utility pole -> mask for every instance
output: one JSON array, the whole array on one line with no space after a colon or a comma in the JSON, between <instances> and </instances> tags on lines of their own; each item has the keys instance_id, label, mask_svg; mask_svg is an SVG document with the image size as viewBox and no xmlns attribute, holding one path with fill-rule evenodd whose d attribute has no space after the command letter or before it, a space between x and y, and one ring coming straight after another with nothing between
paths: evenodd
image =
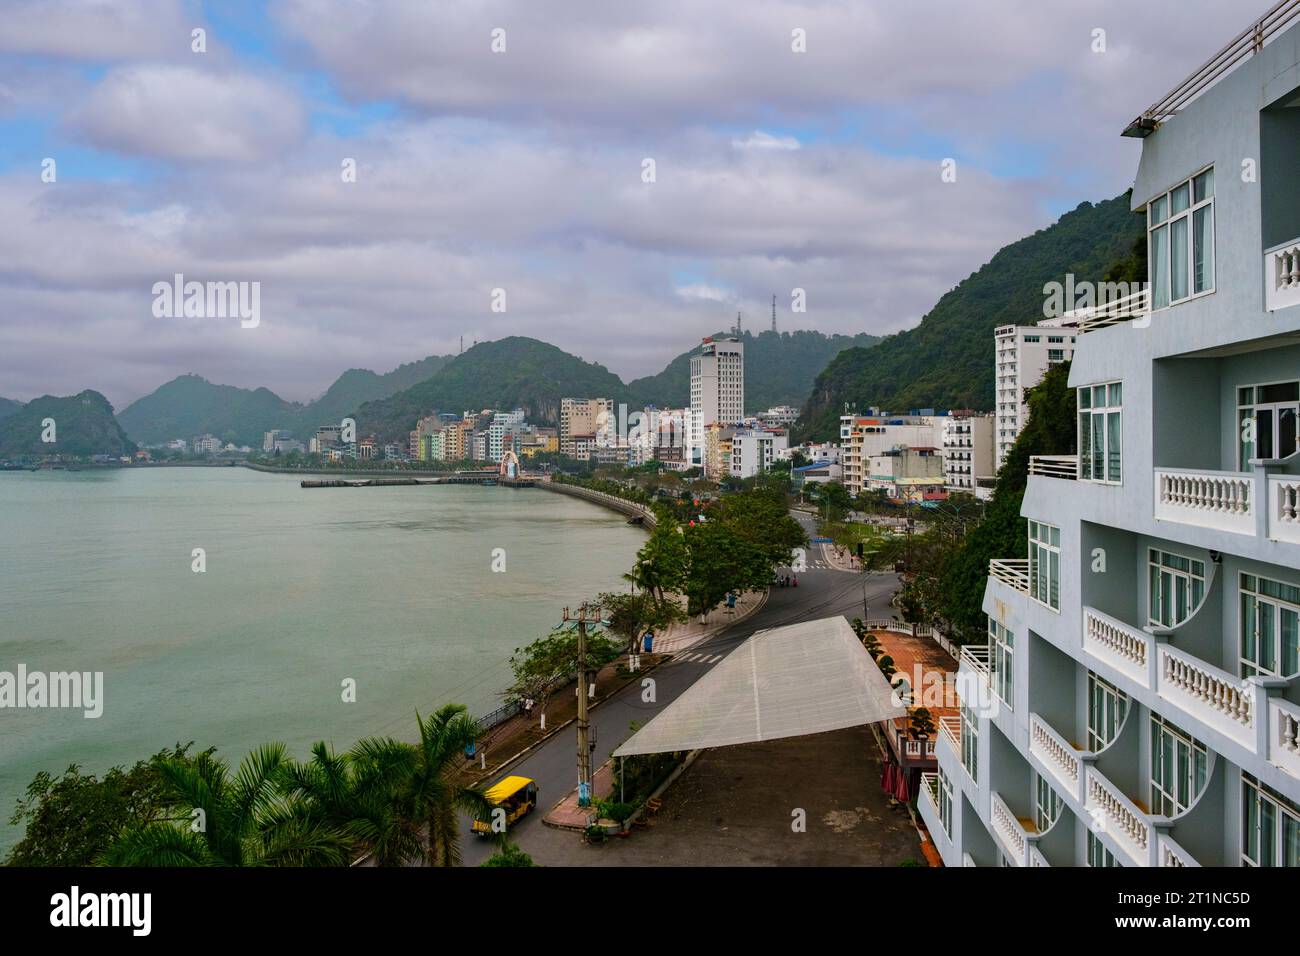
<instances>
[{"instance_id":1,"label":"utility pole","mask_svg":"<svg viewBox=\"0 0 1300 956\"><path fill-rule=\"evenodd\" d=\"M774 334L777 333L776 302L776 295L774 294L772 298L771 330Z\"/></svg>"},{"instance_id":2,"label":"utility pole","mask_svg":"<svg viewBox=\"0 0 1300 956\"><path fill-rule=\"evenodd\" d=\"M575 622L578 637L577 690L577 757L579 806L589 806L592 801L592 777L591 760L594 743L591 739L588 712L588 677L586 656L587 650L587 624L601 624L601 615L599 606L590 606L584 602L575 618L567 607L563 609L563 622Z\"/></svg>"}]
</instances>

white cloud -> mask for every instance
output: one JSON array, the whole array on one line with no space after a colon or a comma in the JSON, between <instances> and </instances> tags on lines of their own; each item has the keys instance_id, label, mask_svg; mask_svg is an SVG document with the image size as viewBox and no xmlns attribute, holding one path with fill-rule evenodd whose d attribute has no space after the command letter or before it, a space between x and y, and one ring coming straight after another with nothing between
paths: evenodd
<instances>
[{"instance_id":1,"label":"white cloud","mask_svg":"<svg viewBox=\"0 0 1300 956\"><path fill-rule=\"evenodd\" d=\"M96 146L134 155L203 162L214 161L244 162L280 154L300 138L305 121L296 94L280 85L246 73L207 71L194 66L168 65L116 67L103 78L68 118L70 128Z\"/></svg>"},{"instance_id":2,"label":"white cloud","mask_svg":"<svg viewBox=\"0 0 1300 956\"><path fill-rule=\"evenodd\" d=\"M744 139L732 139L732 146L739 149L767 149L796 150L800 148L799 140L792 136L775 136L761 130L756 130Z\"/></svg>"}]
</instances>

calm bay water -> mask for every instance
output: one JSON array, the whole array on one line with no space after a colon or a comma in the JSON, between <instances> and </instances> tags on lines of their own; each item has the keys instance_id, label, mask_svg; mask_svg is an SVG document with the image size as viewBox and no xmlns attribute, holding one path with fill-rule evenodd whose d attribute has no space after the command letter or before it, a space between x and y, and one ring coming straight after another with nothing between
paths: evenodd
<instances>
[{"instance_id":1,"label":"calm bay water","mask_svg":"<svg viewBox=\"0 0 1300 956\"><path fill-rule=\"evenodd\" d=\"M104 671L103 716L87 720L80 711L0 709L0 853L21 835L6 822L16 799L38 769L56 773L75 762L91 773L134 762L178 741L215 747L233 763L259 742L281 740L300 758L321 738L342 750L369 733L411 737L415 711L457 700L479 715L497 706L510 675L506 659L515 648L547 632L564 606L619 587L645 534L617 515L573 498L534 489L456 486L302 490L296 477L267 475L237 468L162 468L158 469L0 474L0 671ZM194 548L206 549L206 573L190 570ZM343 703L341 681L356 680L356 703ZM491 572L494 548L506 551L506 573Z\"/></svg>"}]
</instances>

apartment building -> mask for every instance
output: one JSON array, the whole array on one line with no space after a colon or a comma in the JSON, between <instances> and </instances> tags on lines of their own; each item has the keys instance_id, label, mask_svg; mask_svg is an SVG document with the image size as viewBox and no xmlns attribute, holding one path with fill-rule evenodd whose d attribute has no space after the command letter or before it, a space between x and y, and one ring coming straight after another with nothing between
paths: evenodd
<instances>
[{"instance_id":1,"label":"apartment building","mask_svg":"<svg viewBox=\"0 0 1300 956\"><path fill-rule=\"evenodd\" d=\"M945 480L945 460L940 450L935 448L903 446L894 448L866 459L863 481L863 490L869 492L884 492L890 499L921 501L937 496L942 497Z\"/></svg>"},{"instance_id":2,"label":"apartment building","mask_svg":"<svg viewBox=\"0 0 1300 956\"><path fill-rule=\"evenodd\" d=\"M690 387L689 460L696 465L704 466L705 431L712 425L735 425L744 417L744 345L741 339L733 337L718 339L710 338L703 339L701 351L690 359Z\"/></svg>"},{"instance_id":3,"label":"apartment building","mask_svg":"<svg viewBox=\"0 0 1300 956\"><path fill-rule=\"evenodd\" d=\"M977 478L994 476L995 417L991 415L978 413L968 409L951 410L942 425L942 443L944 462L945 486L948 491L975 495L980 491Z\"/></svg>"},{"instance_id":4,"label":"apartment building","mask_svg":"<svg viewBox=\"0 0 1300 956\"><path fill-rule=\"evenodd\" d=\"M1028 407L1025 401L1025 390L1038 384L1050 366L1071 360L1077 339L1077 321L1071 315L1044 320L1036 325L1006 325L995 328L995 375L996 457L994 471L1000 468L1028 418Z\"/></svg>"},{"instance_id":5,"label":"apartment building","mask_svg":"<svg viewBox=\"0 0 1300 956\"><path fill-rule=\"evenodd\" d=\"M1300 27L1288 24L1300 7L1292 2L1282 23L1242 34L1187 82L1218 74L1219 81L1174 104L1167 99L1146 110L1124 133L1144 138L1132 199L1147 225L1150 288L1119 309L1082 314L1069 382L1076 394L1079 455L1033 460L1021 510L1028 523L1027 556L992 560L984 598L988 643L962 649L958 682L959 716L940 722L937 771L924 779L917 806L946 864L953 866L1300 866L1300 402L1300 194L1290 187L1300 148ZM1243 177L1242 157L1258 157L1258 177Z\"/></svg>"},{"instance_id":6,"label":"apartment building","mask_svg":"<svg viewBox=\"0 0 1300 956\"><path fill-rule=\"evenodd\" d=\"M920 448L942 448L944 416L924 415L894 416L868 415L847 415L841 418L843 480L846 488L853 495L859 494L864 490L868 461L871 457L895 448L905 447Z\"/></svg>"},{"instance_id":7,"label":"apartment building","mask_svg":"<svg viewBox=\"0 0 1300 956\"><path fill-rule=\"evenodd\" d=\"M598 433L613 414L614 408L613 400L604 398L584 399L562 398L560 403L559 448L560 452L567 457L578 458L576 440L582 438L595 440Z\"/></svg>"},{"instance_id":8,"label":"apartment building","mask_svg":"<svg viewBox=\"0 0 1300 956\"><path fill-rule=\"evenodd\" d=\"M768 429L738 428L732 437L729 470L731 477L744 479L766 472L788 447L788 434L784 431Z\"/></svg>"}]
</instances>

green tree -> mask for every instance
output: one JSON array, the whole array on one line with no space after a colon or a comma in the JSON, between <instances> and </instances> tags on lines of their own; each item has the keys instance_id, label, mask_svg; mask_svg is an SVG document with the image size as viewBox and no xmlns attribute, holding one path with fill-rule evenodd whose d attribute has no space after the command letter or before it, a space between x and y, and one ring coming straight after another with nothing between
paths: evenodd
<instances>
[{"instance_id":1,"label":"green tree","mask_svg":"<svg viewBox=\"0 0 1300 956\"><path fill-rule=\"evenodd\" d=\"M282 789L291 800L298 801L305 816L350 837L354 856L368 851L379 866L403 865L419 856L423 849L418 826L398 812L393 796L405 761L391 759L385 762L368 759L365 752L336 754L322 741L312 747L312 759L306 763L291 763L285 768Z\"/></svg>"},{"instance_id":2,"label":"green tree","mask_svg":"<svg viewBox=\"0 0 1300 956\"><path fill-rule=\"evenodd\" d=\"M352 759L361 765L361 774L374 774L375 779L383 781L392 801L392 810L407 830L419 830L423 843L423 854L428 865L442 867L457 866L460 862L461 812L485 819L492 807L480 791L464 786L455 779L455 771L464 760L465 749L476 741L479 731L477 723L462 704L447 704L426 718L416 715L420 736L419 743L410 744L387 738L368 738L359 742L352 750Z\"/></svg>"},{"instance_id":3,"label":"green tree","mask_svg":"<svg viewBox=\"0 0 1300 956\"><path fill-rule=\"evenodd\" d=\"M673 624L685 620L686 616L676 600L660 600L652 590L645 589L634 593L602 593L597 599L610 632L622 638L629 653L635 653L640 639L648 630L661 631Z\"/></svg>"},{"instance_id":4,"label":"green tree","mask_svg":"<svg viewBox=\"0 0 1300 956\"><path fill-rule=\"evenodd\" d=\"M504 695L507 699L516 700L531 699L535 701L541 713L545 713L546 705L557 690L576 674L578 663L578 634L574 629L559 629L521 648L517 648L509 661L514 680ZM598 629L588 628L587 659L589 667L598 668L615 659L621 651L620 645L602 634Z\"/></svg>"},{"instance_id":5,"label":"green tree","mask_svg":"<svg viewBox=\"0 0 1300 956\"><path fill-rule=\"evenodd\" d=\"M158 765L170 798L171 817L128 829L106 852L102 861L113 866L346 866L352 842L345 832L303 812L301 802L283 799L278 783L290 760L283 743L270 743L255 749L243 760L233 777L225 761L208 752L192 760L163 759Z\"/></svg>"},{"instance_id":6,"label":"green tree","mask_svg":"<svg viewBox=\"0 0 1300 956\"><path fill-rule=\"evenodd\" d=\"M531 868L537 866L531 857L515 844L510 842L506 842L501 844L495 853L480 865L483 867Z\"/></svg>"},{"instance_id":7,"label":"green tree","mask_svg":"<svg viewBox=\"0 0 1300 956\"><path fill-rule=\"evenodd\" d=\"M192 743L162 751L128 769L113 767L100 778L83 772L74 764L58 777L41 770L29 784L8 822L13 826L25 826L25 836L10 850L5 865L69 867L93 865L126 830L144 827L167 816L170 797L159 766L165 760L194 760L186 754Z\"/></svg>"},{"instance_id":8,"label":"green tree","mask_svg":"<svg viewBox=\"0 0 1300 956\"><path fill-rule=\"evenodd\" d=\"M724 599L728 592L753 590L765 587L770 583L773 563L760 546L743 538L724 524L710 521L687 528L685 534L688 552L687 574L684 592L688 602L687 612L691 615L706 613Z\"/></svg>"}]
</instances>

